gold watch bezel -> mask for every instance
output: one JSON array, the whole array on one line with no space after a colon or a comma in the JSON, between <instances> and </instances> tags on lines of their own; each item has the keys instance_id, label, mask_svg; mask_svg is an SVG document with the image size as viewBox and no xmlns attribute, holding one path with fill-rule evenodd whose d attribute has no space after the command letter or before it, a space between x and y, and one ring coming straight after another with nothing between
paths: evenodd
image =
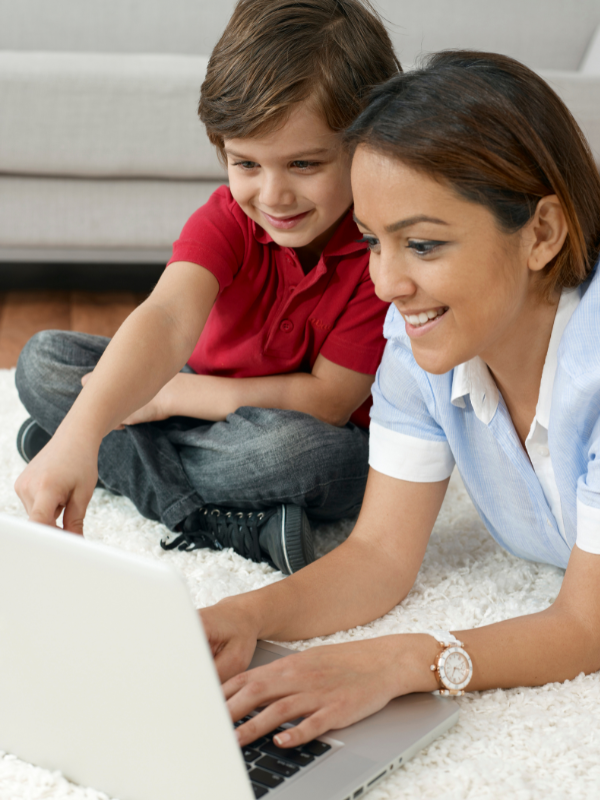
<instances>
[{"instance_id":1,"label":"gold watch bezel","mask_svg":"<svg viewBox=\"0 0 600 800\"><path fill-rule=\"evenodd\" d=\"M437 655L435 663L431 666L431 670L434 671L440 687L439 691L441 695L456 696L460 696L464 695L465 691L473 676L473 666L471 658L462 643L443 646L443 650ZM465 680L457 684L450 680L446 674L444 666L448 657L452 654L459 652L466 660L468 667L468 674Z\"/></svg>"}]
</instances>

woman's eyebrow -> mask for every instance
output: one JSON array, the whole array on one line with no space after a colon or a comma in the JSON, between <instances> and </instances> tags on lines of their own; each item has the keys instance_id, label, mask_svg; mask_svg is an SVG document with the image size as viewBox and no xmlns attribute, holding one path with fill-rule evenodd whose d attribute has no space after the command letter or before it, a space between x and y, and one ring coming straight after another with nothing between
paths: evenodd
<instances>
[{"instance_id":1,"label":"woman's eyebrow","mask_svg":"<svg viewBox=\"0 0 600 800\"><path fill-rule=\"evenodd\" d=\"M386 226L385 231L389 233L392 233L401 229L407 227L423 222L426 222L443 225L449 224L440 219L427 216L428 215L418 215L416 216L401 220Z\"/></svg>"},{"instance_id":2,"label":"woman's eyebrow","mask_svg":"<svg viewBox=\"0 0 600 800\"><path fill-rule=\"evenodd\" d=\"M386 233L393 233L403 228L411 226L422 222L426 222L443 225L449 224L440 219L427 216L428 215L418 215L389 224L385 228ZM368 226L360 221L355 214L353 216L356 223L364 228L368 228Z\"/></svg>"}]
</instances>

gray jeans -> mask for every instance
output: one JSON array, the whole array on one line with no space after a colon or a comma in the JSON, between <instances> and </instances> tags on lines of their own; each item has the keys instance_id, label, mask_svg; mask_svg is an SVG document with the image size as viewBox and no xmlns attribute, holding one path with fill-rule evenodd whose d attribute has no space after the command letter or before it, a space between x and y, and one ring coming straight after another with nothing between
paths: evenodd
<instances>
[{"instance_id":1,"label":"gray jeans","mask_svg":"<svg viewBox=\"0 0 600 800\"><path fill-rule=\"evenodd\" d=\"M173 417L166 420L129 426L124 431L112 431L102 440L98 462L99 477L107 489L130 498L143 516L162 522L172 530L193 511L206 504L242 509L264 509L283 503L301 505L313 520L333 520L356 514L362 502L368 469L368 433L351 423L343 427L335 427L301 412L242 406L223 421L211 422L185 417ZM81 390L81 377L94 368L109 342L108 338L64 331L44 331L34 336L24 347L17 366L16 383L20 398L29 413L47 433L53 434Z\"/></svg>"}]
</instances>

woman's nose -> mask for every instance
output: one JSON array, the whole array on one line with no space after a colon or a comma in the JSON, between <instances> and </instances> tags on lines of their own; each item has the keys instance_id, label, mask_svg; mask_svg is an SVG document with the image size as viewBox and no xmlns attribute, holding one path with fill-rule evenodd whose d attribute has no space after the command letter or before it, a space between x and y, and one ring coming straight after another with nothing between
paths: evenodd
<instances>
[{"instance_id":1,"label":"woman's nose","mask_svg":"<svg viewBox=\"0 0 600 800\"><path fill-rule=\"evenodd\" d=\"M404 273L399 258L383 254L372 254L370 258L370 273L375 289L376 295L383 301L389 303L400 297L410 297L415 293L416 289L414 282Z\"/></svg>"}]
</instances>

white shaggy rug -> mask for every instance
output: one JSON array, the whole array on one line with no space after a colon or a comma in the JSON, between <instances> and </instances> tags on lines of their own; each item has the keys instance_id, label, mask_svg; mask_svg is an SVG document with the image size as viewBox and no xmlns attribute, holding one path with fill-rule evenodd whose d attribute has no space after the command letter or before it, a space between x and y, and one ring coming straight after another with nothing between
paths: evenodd
<instances>
[{"instance_id":1,"label":"white shaggy rug","mask_svg":"<svg viewBox=\"0 0 600 800\"><path fill-rule=\"evenodd\" d=\"M600 798L600 673L558 685L472 694L460 699L461 713L458 724L369 794L369 800L406 800L419 798L548 800L552 798ZM459 480L455 475L416 583L408 598L389 614L367 626L319 640L333 642L399 632L416 632L430 628L462 629L541 610L554 600L561 584L562 570L525 562L508 555L496 545L481 524ZM208 605L225 596L262 586L282 577L267 566L253 564L230 552L164 553L158 545L165 528L141 518L128 501L97 490L87 516L86 537L169 561L184 574L197 607ZM25 763L8 754L0 754L0 800L35 800L62 798L73 800L106 800L105 794L71 784L60 775ZM0 371L0 511L25 516L12 486L23 465L14 448L15 435L26 414L16 396L13 371ZM319 529L319 553L342 541L353 525L349 522ZM313 642L303 642L293 646L306 647Z\"/></svg>"}]
</instances>

